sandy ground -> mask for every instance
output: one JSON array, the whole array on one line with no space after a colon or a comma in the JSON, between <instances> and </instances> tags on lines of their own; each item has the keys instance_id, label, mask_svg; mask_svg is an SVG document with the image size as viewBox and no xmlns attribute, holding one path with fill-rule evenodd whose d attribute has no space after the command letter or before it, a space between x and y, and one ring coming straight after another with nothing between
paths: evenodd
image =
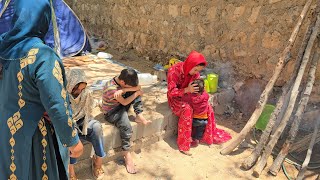
<instances>
[{"instance_id":1,"label":"sandy ground","mask_svg":"<svg viewBox=\"0 0 320 180\"><path fill-rule=\"evenodd\" d=\"M252 149L248 148L242 148L238 149L227 156L223 156L219 153L223 145L213 145L209 146L205 145L200 145L196 148L192 148L191 151L193 155L191 157L182 154L178 151L176 143L176 137L172 136L143 149L133 153L136 166L139 172L134 175L127 174L122 158L109 162L103 166L106 173L104 180L113 180L117 179L126 180L145 180L197 180L208 179L212 180L227 179L225 180L234 179L253 179L287 180L282 170L279 171L277 178L266 173L267 168L263 172L260 178L253 178L251 170L247 171L241 170L240 166L244 158L245 158L251 153ZM233 137L239 132L244 125L245 121L240 120L236 121L233 117L229 119L221 117L217 117L217 122L220 128L224 129L231 133ZM78 173L78 179L92 179L91 171L90 169L86 169ZM291 177L296 177L298 172L296 168L290 164L284 163L288 173ZM306 175L306 179L315 180L320 171L308 171ZM270 157L268 161L268 166L272 165L272 157Z\"/></svg>"},{"instance_id":2,"label":"sandy ground","mask_svg":"<svg viewBox=\"0 0 320 180\"><path fill-rule=\"evenodd\" d=\"M245 157L243 153L231 156L223 156L219 154L220 146L215 146L209 147L205 145L201 145L191 150L193 154L191 157L181 154L177 149L175 142L175 137L171 137L141 150L140 152L135 152L134 155L136 166L139 172L135 175L131 175L127 173L123 164L123 161L119 159L108 163L103 166L106 173L105 180L112 179L138 179L136 180L147 179L161 180L164 179L182 180L214 179L254 179L249 172L242 171L239 167L241 162L240 161L241 157ZM87 169L77 174L79 179L92 179L91 173L89 169ZM286 179L282 173L276 177L268 177L264 174L260 179Z\"/></svg>"}]
</instances>

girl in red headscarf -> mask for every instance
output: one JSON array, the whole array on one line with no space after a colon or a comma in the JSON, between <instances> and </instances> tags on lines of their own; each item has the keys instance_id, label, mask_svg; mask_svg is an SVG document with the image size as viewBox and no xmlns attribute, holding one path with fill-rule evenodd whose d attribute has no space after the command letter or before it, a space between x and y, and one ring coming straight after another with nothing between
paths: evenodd
<instances>
[{"instance_id":1,"label":"girl in red headscarf","mask_svg":"<svg viewBox=\"0 0 320 180\"><path fill-rule=\"evenodd\" d=\"M192 51L184 62L177 63L168 70L168 91L167 96L169 105L175 115L179 116L178 129L178 135L177 142L179 150L184 154L191 155L189 152L192 139L191 136L192 126L193 112L192 105L187 102L182 100L183 96L189 93L193 93L198 92L199 89L196 84L192 84L193 81L200 78L200 71L203 70L207 63L203 55L195 51ZM201 142L209 144L218 144L223 143L231 139L231 136L226 132L216 127L214 113L212 107L208 105L208 122L205 129Z\"/></svg>"}]
</instances>

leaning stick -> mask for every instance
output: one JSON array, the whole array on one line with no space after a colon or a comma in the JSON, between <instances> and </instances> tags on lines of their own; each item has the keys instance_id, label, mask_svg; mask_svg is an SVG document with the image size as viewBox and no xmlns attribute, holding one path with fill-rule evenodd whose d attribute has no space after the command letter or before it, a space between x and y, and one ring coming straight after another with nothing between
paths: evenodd
<instances>
[{"instance_id":1,"label":"leaning stick","mask_svg":"<svg viewBox=\"0 0 320 180\"><path fill-rule=\"evenodd\" d=\"M267 159L271 153L273 148L277 142L282 132L286 126L288 121L289 120L293 110L299 91L299 87L301 83L302 78L309 60L310 59L310 55L313 48L314 43L319 31L320 25L320 16L318 13L317 17L317 21L316 24L313 29L313 31L304 54L303 60L301 64L300 69L294 84L292 88L292 92L291 92L289 104L282 121L274 133L270 136L270 140L265 149L261 157L253 171L253 175L258 178L266 164L267 160Z\"/></svg>"},{"instance_id":2,"label":"leaning stick","mask_svg":"<svg viewBox=\"0 0 320 180\"><path fill-rule=\"evenodd\" d=\"M271 174L276 176L278 171L279 171L281 165L287 155L292 144L298 132L299 127L302 117L303 114L307 105L315 80L315 75L318 62L319 58L319 52L316 52L313 58L309 73L309 78L304 92L302 96L296 113L294 117L293 123L290 130L289 135L286 140L286 141L283 146L277 157L270 168L269 171Z\"/></svg>"},{"instance_id":3,"label":"leaning stick","mask_svg":"<svg viewBox=\"0 0 320 180\"><path fill-rule=\"evenodd\" d=\"M302 180L304 176L304 174L310 161L311 156L312 154L312 150L315 143L315 141L317 134L320 122L320 118L318 115L318 118L316 122L312 138L308 149L306 157L302 165L302 167L297 177L297 180ZM319 175L318 178L319 180Z\"/></svg>"},{"instance_id":4,"label":"leaning stick","mask_svg":"<svg viewBox=\"0 0 320 180\"><path fill-rule=\"evenodd\" d=\"M267 101L270 93L275 83L283 69L284 65L289 61L290 57L290 52L293 46L302 23L308 11L311 4L312 0L307 0L307 1L301 13L298 21L293 31L286 47L282 53L277 64L273 75L266 86L265 90L262 93L258 102L256 106L256 108L251 117L245 126L241 131L238 136L231 140L227 147L224 148L220 153L223 155L229 154L232 151L242 142L255 124L260 116Z\"/></svg>"},{"instance_id":5,"label":"leaning stick","mask_svg":"<svg viewBox=\"0 0 320 180\"><path fill-rule=\"evenodd\" d=\"M300 47L299 52L296 59L295 64L294 70L290 79L287 84L283 87L282 91L282 95L281 95L274 111L271 116L266 128L260 138L259 142L250 156L246 158L242 164L242 168L246 170L248 170L255 164L268 140L276 121L281 120L288 105L289 100L290 88L291 87L292 87L295 80L297 76L303 57L306 48L312 32L312 28L315 26L316 20L316 14L318 13L315 13L308 28L306 32L302 43ZM314 12L318 12L320 8L320 5L318 5L316 11Z\"/></svg>"}]
</instances>

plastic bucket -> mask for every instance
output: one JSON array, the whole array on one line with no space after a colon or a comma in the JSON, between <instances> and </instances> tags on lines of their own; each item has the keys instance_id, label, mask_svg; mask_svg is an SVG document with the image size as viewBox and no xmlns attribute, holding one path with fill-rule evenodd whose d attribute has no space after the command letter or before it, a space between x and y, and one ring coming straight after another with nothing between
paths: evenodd
<instances>
[{"instance_id":1,"label":"plastic bucket","mask_svg":"<svg viewBox=\"0 0 320 180\"><path fill-rule=\"evenodd\" d=\"M214 93L217 92L218 85L218 81L219 77L217 74L213 73L209 74L208 73L207 78L208 82L210 91L210 93Z\"/></svg>"}]
</instances>

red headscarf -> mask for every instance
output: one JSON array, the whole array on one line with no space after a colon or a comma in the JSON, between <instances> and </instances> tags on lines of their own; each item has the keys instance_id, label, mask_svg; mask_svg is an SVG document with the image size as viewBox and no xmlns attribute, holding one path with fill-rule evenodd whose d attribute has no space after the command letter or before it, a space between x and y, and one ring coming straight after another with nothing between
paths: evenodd
<instances>
[{"instance_id":1,"label":"red headscarf","mask_svg":"<svg viewBox=\"0 0 320 180\"><path fill-rule=\"evenodd\" d=\"M185 79L181 87L182 88L183 88L187 87L191 80L193 76L198 75L196 74L192 76L189 73L194 67L202 63L204 63L205 67L207 64L207 63L204 56L201 54L195 51L193 51L188 55L187 59L183 62L183 69L185 77Z\"/></svg>"}]
</instances>

